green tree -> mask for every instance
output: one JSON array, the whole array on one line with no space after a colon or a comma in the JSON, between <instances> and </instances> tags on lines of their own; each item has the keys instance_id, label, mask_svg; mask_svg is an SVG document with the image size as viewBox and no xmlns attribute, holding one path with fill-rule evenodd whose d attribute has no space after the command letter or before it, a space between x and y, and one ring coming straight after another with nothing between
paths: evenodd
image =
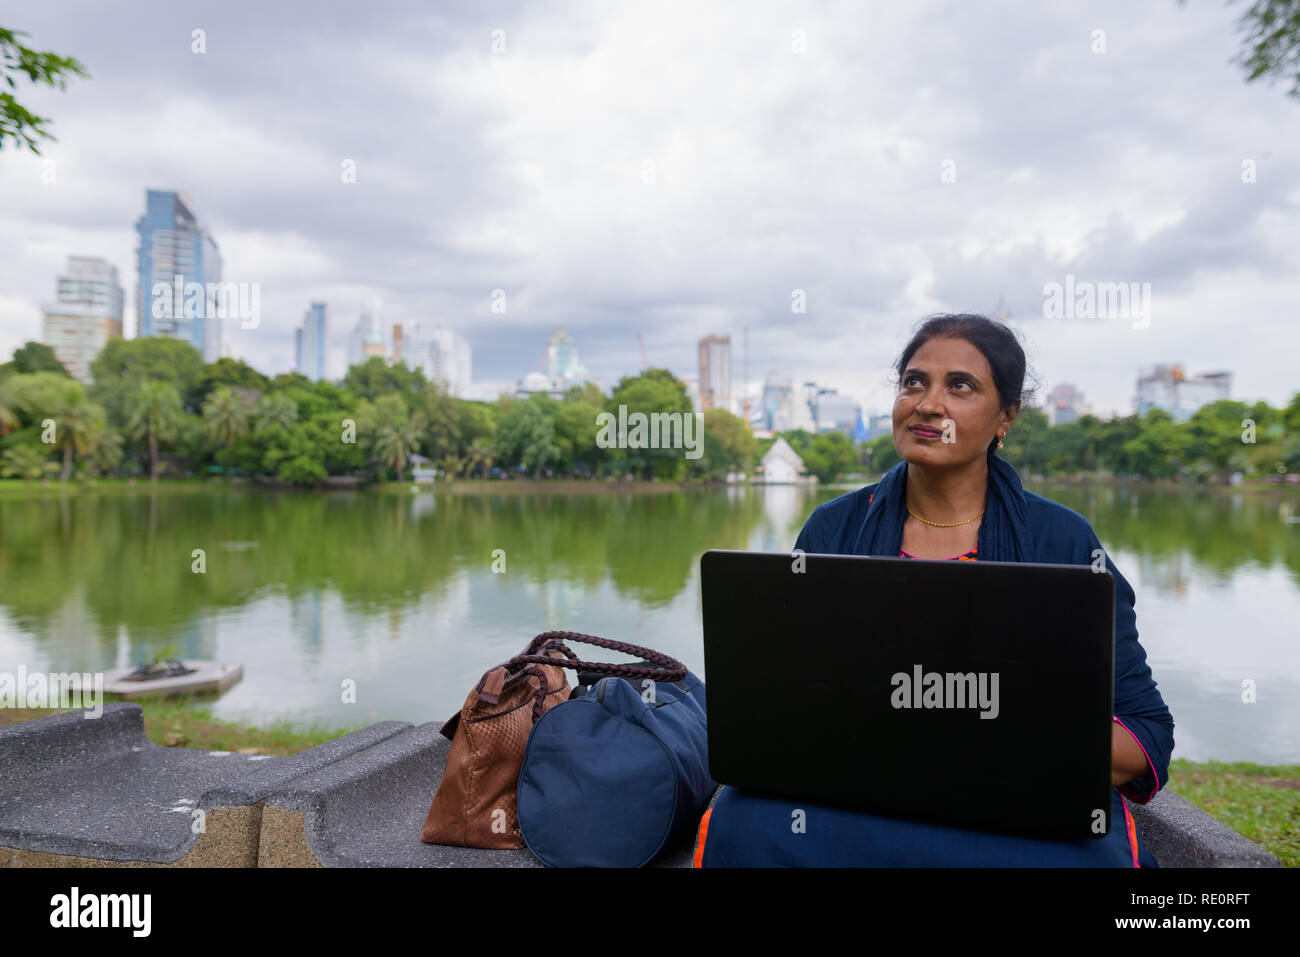
<instances>
[{"instance_id":1,"label":"green tree","mask_svg":"<svg viewBox=\"0 0 1300 957\"><path fill-rule=\"evenodd\" d=\"M19 397L14 392L12 388L4 379L0 379L0 436L4 436L10 431L19 427L21 423L20 414L23 410Z\"/></svg>"},{"instance_id":2,"label":"green tree","mask_svg":"<svg viewBox=\"0 0 1300 957\"><path fill-rule=\"evenodd\" d=\"M1229 400L1220 400L1198 408L1183 428L1191 455L1203 461L1220 476L1221 481L1227 482L1232 471L1249 468L1247 448L1243 441L1243 421L1252 417L1245 403ZM1268 422L1256 420L1257 433L1268 426Z\"/></svg>"},{"instance_id":3,"label":"green tree","mask_svg":"<svg viewBox=\"0 0 1300 957\"><path fill-rule=\"evenodd\" d=\"M206 434L225 449L223 460L228 482L231 477L232 456L235 444L249 433L249 424L252 403L250 394L242 390L220 385L209 396L202 407Z\"/></svg>"},{"instance_id":4,"label":"green tree","mask_svg":"<svg viewBox=\"0 0 1300 957\"><path fill-rule=\"evenodd\" d=\"M1287 405L1282 411L1281 415L1283 423L1287 432L1294 435L1300 435L1300 391L1292 395Z\"/></svg>"},{"instance_id":5,"label":"green tree","mask_svg":"<svg viewBox=\"0 0 1300 957\"><path fill-rule=\"evenodd\" d=\"M1246 70L1248 83L1264 77L1289 81L1291 85L1288 95L1300 100L1300 0L1255 0L1238 21L1238 30L1245 35L1244 50L1235 61Z\"/></svg>"},{"instance_id":6,"label":"green tree","mask_svg":"<svg viewBox=\"0 0 1300 957\"><path fill-rule=\"evenodd\" d=\"M29 443L21 443L6 449L0 457L0 475L7 477L18 477L28 484L43 477L56 469L56 465L48 460L48 456L41 446Z\"/></svg>"},{"instance_id":7,"label":"green tree","mask_svg":"<svg viewBox=\"0 0 1300 957\"><path fill-rule=\"evenodd\" d=\"M151 480L157 482L159 467L159 444L173 441L179 435L182 413L180 395L175 385L165 381L145 381L128 399L126 431L134 438L144 438L147 442L149 456Z\"/></svg>"},{"instance_id":8,"label":"green tree","mask_svg":"<svg viewBox=\"0 0 1300 957\"><path fill-rule=\"evenodd\" d=\"M343 387L358 397L374 401L386 394L395 394L401 396L410 408L419 406L429 388L429 384L420 369L409 369L401 362L389 366L381 357L371 356L366 362L350 367L343 380Z\"/></svg>"},{"instance_id":9,"label":"green tree","mask_svg":"<svg viewBox=\"0 0 1300 957\"><path fill-rule=\"evenodd\" d=\"M82 396L61 411L57 419L59 433L55 445L63 450L63 464L59 480L65 482L71 477L74 456L89 457L108 429L105 412L102 407L88 401Z\"/></svg>"},{"instance_id":10,"label":"green tree","mask_svg":"<svg viewBox=\"0 0 1300 957\"><path fill-rule=\"evenodd\" d=\"M70 377L70 374L49 345L34 341L29 341L14 351L11 361L0 366L0 381L12 374L25 374L46 371Z\"/></svg>"},{"instance_id":11,"label":"green tree","mask_svg":"<svg viewBox=\"0 0 1300 957\"><path fill-rule=\"evenodd\" d=\"M282 393L275 393L260 397L252 413L255 423L254 434L265 434L276 428L290 430L298 420L299 413L297 404L289 395Z\"/></svg>"},{"instance_id":12,"label":"green tree","mask_svg":"<svg viewBox=\"0 0 1300 957\"><path fill-rule=\"evenodd\" d=\"M201 354L188 342L164 337L147 337L129 340L110 339L91 365L92 379L91 398L104 406L112 423L121 426L126 423L133 407L132 397L146 381L167 382L174 387L183 408L197 410L201 404L198 395L204 364Z\"/></svg>"},{"instance_id":13,"label":"green tree","mask_svg":"<svg viewBox=\"0 0 1300 957\"><path fill-rule=\"evenodd\" d=\"M468 457L467 476L472 477L476 467L481 468L481 477L485 482L488 477L489 470L495 458L495 451L490 440L481 437L474 440L471 446Z\"/></svg>"},{"instance_id":14,"label":"green tree","mask_svg":"<svg viewBox=\"0 0 1300 957\"><path fill-rule=\"evenodd\" d=\"M379 468L381 477L391 470L396 471L399 483L405 481L405 471L410 455L417 451L420 433L410 414L409 407L400 394L383 394L375 401L363 400L357 410L357 431L367 438L367 445Z\"/></svg>"},{"instance_id":15,"label":"green tree","mask_svg":"<svg viewBox=\"0 0 1300 957\"><path fill-rule=\"evenodd\" d=\"M692 406L684 384L665 368L651 368L637 376L623 378L614 388L612 397L606 402L606 410L617 416L619 405L625 405L629 416L633 414L673 413L692 414ZM637 472L666 478L684 475L687 466L681 449L656 448L635 449L609 449L607 454Z\"/></svg>"},{"instance_id":16,"label":"green tree","mask_svg":"<svg viewBox=\"0 0 1300 957\"><path fill-rule=\"evenodd\" d=\"M729 466L747 471L752 470L757 444L752 432L741 418L723 409L709 409L704 412L704 425L706 432L715 435L730 459Z\"/></svg>"},{"instance_id":17,"label":"green tree","mask_svg":"<svg viewBox=\"0 0 1300 957\"><path fill-rule=\"evenodd\" d=\"M1174 422L1169 414L1160 409L1152 409L1141 419L1142 429L1138 436L1125 443L1124 451L1134 472L1143 476L1155 478L1167 478L1179 473L1190 458L1189 454L1190 444L1188 433Z\"/></svg>"},{"instance_id":18,"label":"green tree","mask_svg":"<svg viewBox=\"0 0 1300 957\"><path fill-rule=\"evenodd\" d=\"M274 425L274 437L264 456L264 464L282 481L300 485L314 485L323 482L329 475L325 464L324 443L312 423L294 423L289 427Z\"/></svg>"},{"instance_id":19,"label":"green tree","mask_svg":"<svg viewBox=\"0 0 1300 957\"><path fill-rule=\"evenodd\" d=\"M531 471L535 480L540 479L542 470L547 466L560 460L561 451L556 439L553 409L558 403L546 397L535 397L512 403L500 421L499 432L499 449L507 462L516 463Z\"/></svg>"},{"instance_id":20,"label":"green tree","mask_svg":"<svg viewBox=\"0 0 1300 957\"><path fill-rule=\"evenodd\" d=\"M409 457L414 451L418 438L417 431L410 421L406 420L382 422L378 427L374 442L374 452L382 468L396 470L398 482L405 482L405 470Z\"/></svg>"},{"instance_id":21,"label":"green tree","mask_svg":"<svg viewBox=\"0 0 1300 957\"><path fill-rule=\"evenodd\" d=\"M469 450L476 439L492 437L497 427L491 408L483 403L463 400L449 395L438 383L431 385L414 406L418 411L413 420L420 435L421 445L429 457L440 460L449 456L458 459L468 459Z\"/></svg>"},{"instance_id":22,"label":"green tree","mask_svg":"<svg viewBox=\"0 0 1300 957\"><path fill-rule=\"evenodd\" d=\"M885 434L867 443L867 466L871 472L882 475L900 462L902 458L898 453L892 434Z\"/></svg>"},{"instance_id":23,"label":"green tree","mask_svg":"<svg viewBox=\"0 0 1300 957\"><path fill-rule=\"evenodd\" d=\"M222 385L258 393L265 393L271 384L265 376L241 360L223 356L213 363L204 365L196 378L194 390L193 401L200 407L211 393Z\"/></svg>"},{"instance_id":24,"label":"green tree","mask_svg":"<svg viewBox=\"0 0 1300 957\"><path fill-rule=\"evenodd\" d=\"M578 470L595 473L606 455L606 450L600 448L595 441L598 430L598 417L605 411L602 404L591 404L576 387L568 393L573 397L557 404L552 410L556 445L559 450L558 460L566 473L572 475Z\"/></svg>"},{"instance_id":25,"label":"green tree","mask_svg":"<svg viewBox=\"0 0 1300 957\"><path fill-rule=\"evenodd\" d=\"M123 454L123 436L108 424L105 416L101 423L103 429L93 436L90 451L90 460L94 470L103 475L111 473L121 462Z\"/></svg>"},{"instance_id":26,"label":"green tree","mask_svg":"<svg viewBox=\"0 0 1300 957\"><path fill-rule=\"evenodd\" d=\"M50 118L37 115L19 103L11 91L16 90L15 75L25 74L30 82L66 90L67 79L72 76L89 78L89 74L78 60L48 52L40 52L22 45L19 39L29 34L0 27L0 79L7 88L0 93L0 150L8 137L20 148L24 145L34 153L39 154L38 139L55 140L54 136L45 128Z\"/></svg>"}]
</instances>

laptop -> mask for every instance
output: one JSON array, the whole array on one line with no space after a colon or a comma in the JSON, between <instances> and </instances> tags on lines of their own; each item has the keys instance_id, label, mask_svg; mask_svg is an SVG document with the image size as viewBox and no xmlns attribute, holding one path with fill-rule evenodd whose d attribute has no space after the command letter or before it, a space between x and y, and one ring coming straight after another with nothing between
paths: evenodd
<instances>
[{"instance_id":1,"label":"laptop","mask_svg":"<svg viewBox=\"0 0 1300 957\"><path fill-rule=\"evenodd\" d=\"M1061 840L1102 837L1112 825L1110 772L1114 655L1115 578L1090 566L709 550L700 559L710 772L715 780L752 793L973 829Z\"/></svg>"}]
</instances>

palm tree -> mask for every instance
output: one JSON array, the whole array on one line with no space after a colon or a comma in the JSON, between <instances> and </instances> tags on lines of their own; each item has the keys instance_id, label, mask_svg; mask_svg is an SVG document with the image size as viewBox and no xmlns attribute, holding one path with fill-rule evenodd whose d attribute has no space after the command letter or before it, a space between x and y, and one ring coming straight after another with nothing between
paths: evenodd
<instances>
[{"instance_id":1,"label":"palm tree","mask_svg":"<svg viewBox=\"0 0 1300 957\"><path fill-rule=\"evenodd\" d=\"M151 465L151 480L156 482L158 477L158 443L174 441L179 433L182 411L180 396L173 384L149 379L128 400L128 412L127 431L134 438L147 438Z\"/></svg>"},{"instance_id":2,"label":"palm tree","mask_svg":"<svg viewBox=\"0 0 1300 957\"><path fill-rule=\"evenodd\" d=\"M123 441L120 433L104 424L104 428L93 436L90 451L90 457L96 470L105 475L112 471L122 461Z\"/></svg>"},{"instance_id":3,"label":"palm tree","mask_svg":"<svg viewBox=\"0 0 1300 957\"><path fill-rule=\"evenodd\" d=\"M387 421L378 427L373 445L373 451L383 469L392 468L397 471L399 482L405 482L405 470L409 455L413 451L418 438L415 426L408 420Z\"/></svg>"},{"instance_id":4,"label":"palm tree","mask_svg":"<svg viewBox=\"0 0 1300 957\"><path fill-rule=\"evenodd\" d=\"M23 444L8 448L0 458L0 475L20 477L27 483L42 477L57 466L48 461L45 452L35 446Z\"/></svg>"},{"instance_id":5,"label":"palm tree","mask_svg":"<svg viewBox=\"0 0 1300 957\"><path fill-rule=\"evenodd\" d=\"M282 393L263 396L257 403L253 413L256 424L254 430L255 434L261 435L277 427L290 431L298 420L299 414L297 405L292 398Z\"/></svg>"},{"instance_id":6,"label":"palm tree","mask_svg":"<svg viewBox=\"0 0 1300 957\"><path fill-rule=\"evenodd\" d=\"M205 420L205 431L212 438L225 446L226 453L225 458L226 478L230 480L230 460L233 454L233 448L238 440L249 433L249 404L244 397L231 390L228 386L222 386L211 393L203 405L202 410Z\"/></svg>"},{"instance_id":7,"label":"palm tree","mask_svg":"<svg viewBox=\"0 0 1300 957\"><path fill-rule=\"evenodd\" d=\"M102 407L79 397L75 403L64 407L58 414L62 430L55 447L62 446L63 460L60 481L66 482L71 475L74 456L88 456L107 431L106 415Z\"/></svg>"},{"instance_id":8,"label":"palm tree","mask_svg":"<svg viewBox=\"0 0 1300 957\"><path fill-rule=\"evenodd\" d=\"M447 481L454 481L466 466L468 459L450 453L442 457L438 464L442 467L446 475Z\"/></svg>"},{"instance_id":9,"label":"palm tree","mask_svg":"<svg viewBox=\"0 0 1300 957\"><path fill-rule=\"evenodd\" d=\"M489 469L495 456L491 443L486 439L481 437L474 440L469 450L469 464L468 475L472 476L475 466L482 466L481 478L486 481Z\"/></svg>"},{"instance_id":10,"label":"palm tree","mask_svg":"<svg viewBox=\"0 0 1300 957\"><path fill-rule=\"evenodd\" d=\"M11 430L17 428L20 424L18 415L21 405L17 398L12 396L9 391L4 385L0 383L0 437Z\"/></svg>"}]
</instances>

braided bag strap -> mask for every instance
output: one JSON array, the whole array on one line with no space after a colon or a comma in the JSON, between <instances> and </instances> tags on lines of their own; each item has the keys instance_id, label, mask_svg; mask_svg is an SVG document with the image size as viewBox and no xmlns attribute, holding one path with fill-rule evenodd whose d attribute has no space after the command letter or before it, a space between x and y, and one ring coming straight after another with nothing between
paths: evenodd
<instances>
[{"instance_id":1,"label":"braided bag strap","mask_svg":"<svg viewBox=\"0 0 1300 957\"><path fill-rule=\"evenodd\" d=\"M654 680L671 682L683 680L687 673L686 666L674 658L651 649L627 643L569 631L549 631L535 637L524 653L505 663L505 667L510 671L523 664L545 664L625 678L649 678ZM592 662L579 659L564 642L578 642L637 657L662 667L655 668L639 665ZM563 660L538 652L552 648L560 651L567 660Z\"/></svg>"}]
</instances>

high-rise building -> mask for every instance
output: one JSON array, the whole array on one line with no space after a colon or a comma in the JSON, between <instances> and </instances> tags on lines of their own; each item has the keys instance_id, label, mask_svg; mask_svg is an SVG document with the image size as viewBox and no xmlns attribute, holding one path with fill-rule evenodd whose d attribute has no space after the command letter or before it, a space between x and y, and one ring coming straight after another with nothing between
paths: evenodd
<instances>
[{"instance_id":1,"label":"high-rise building","mask_svg":"<svg viewBox=\"0 0 1300 957\"><path fill-rule=\"evenodd\" d=\"M471 349L467 340L453 330L437 327L418 341L418 364L429 382L441 384L451 396L465 396L471 383Z\"/></svg>"},{"instance_id":2,"label":"high-rise building","mask_svg":"<svg viewBox=\"0 0 1300 957\"><path fill-rule=\"evenodd\" d=\"M861 418L861 410L851 397L841 394L835 389L820 385L814 381L806 381L802 384L801 395L791 398L791 412L788 429L800 429L814 433L837 431L847 434L854 433ZM865 423L861 433L866 434Z\"/></svg>"},{"instance_id":3,"label":"high-rise building","mask_svg":"<svg viewBox=\"0 0 1300 957\"><path fill-rule=\"evenodd\" d=\"M349 336L347 356L347 364L349 368L356 365L363 364L371 357L385 358L387 353L378 324L371 313L362 313Z\"/></svg>"},{"instance_id":4,"label":"high-rise building","mask_svg":"<svg viewBox=\"0 0 1300 957\"><path fill-rule=\"evenodd\" d=\"M772 432L788 431L794 427L795 413L792 380L789 376L782 377L774 369L766 376L762 398L762 427Z\"/></svg>"},{"instance_id":5,"label":"high-rise building","mask_svg":"<svg viewBox=\"0 0 1300 957\"><path fill-rule=\"evenodd\" d=\"M312 381L324 381L326 374L326 360L328 348L327 315L327 308L325 303L312 303L304 315L302 327L297 332L295 339L295 359L297 371Z\"/></svg>"},{"instance_id":6,"label":"high-rise building","mask_svg":"<svg viewBox=\"0 0 1300 957\"><path fill-rule=\"evenodd\" d=\"M824 388L818 390L814 412L815 429L819 433L838 431L847 435L852 433L860 419L860 409L851 397L840 393L836 389Z\"/></svg>"},{"instance_id":7,"label":"high-rise building","mask_svg":"<svg viewBox=\"0 0 1300 957\"><path fill-rule=\"evenodd\" d=\"M726 335L710 335L699 340L699 385L701 399L706 409L717 408L731 411L731 355L730 338Z\"/></svg>"},{"instance_id":8,"label":"high-rise building","mask_svg":"<svg viewBox=\"0 0 1300 957\"><path fill-rule=\"evenodd\" d=\"M578 352L571 338L563 327L556 327L551 333L546 348L539 359L536 370L525 375L516 385L516 396L522 398L533 394L544 393L561 400L568 389L588 383L598 384L578 358Z\"/></svg>"},{"instance_id":9,"label":"high-rise building","mask_svg":"<svg viewBox=\"0 0 1300 957\"><path fill-rule=\"evenodd\" d=\"M42 341L51 347L62 364L76 378L87 383L91 381L90 365L110 338L122 338L123 324L124 291L119 281L117 268L99 257L69 256L65 273L57 277L55 304L42 305L43 319Z\"/></svg>"},{"instance_id":10,"label":"high-rise building","mask_svg":"<svg viewBox=\"0 0 1300 957\"><path fill-rule=\"evenodd\" d=\"M564 327L557 327L553 331L548 341L545 359L546 373L554 388L562 392L575 385L580 385L591 380L587 369L579 361L577 348Z\"/></svg>"},{"instance_id":11,"label":"high-rise building","mask_svg":"<svg viewBox=\"0 0 1300 957\"><path fill-rule=\"evenodd\" d=\"M1048 394L1046 400L1049 424L1053 426L1075 423L1088 410L1083 399L1083 393L1071 384L1063 383L1053 388Z\"/></svg>"},{"instance_id":12,"label":"high-rise building","mask_svg":"<svg viewBox=\"0 0 1300 957\"><path fill-rule=\"evenodd\" d=\"M678 378L684 386L693 412L702 412L703 411L698 385L698 380L693 376L682 376Z\"/></svg>"},{"instance_id":13,"label":"high-rise building","mask_svg":"<svg viewBox=\"0 0 1300 957\"><path fill-rule=\"evenodd\" d=\"M408 341L405 330L401 324L394 324L392 327L390 348L388 357L390 364L406 363L408 359Z\"/></svg>"},{"instance_id":14,"label":"high-rise building","mask_svg":"<svg viewBox=\"0 0 1300 957\"><path fill-rule=\"evenodd\" d=\"M870 413L868 417L867 434L867 440L870 441L885 435L891 435L893 431L892 412L885 413Z\"/></svg>"},{"instance_id":15,"label":"high-rise building","mask_svg":"<svg viewBox=\"0 0 1300 957\"><path fill-rule=\"evenodd\" d=\"M1225 371L1206 372L1193 378L1185 377L1182 364L1159 364L1139 375L1137 384L1136 411L1140 418L1153 408L1159 408L1169 413L1174 422L1186 422L1201 406L1230 397L1232 373Z\"/></svg>"},{"instance_id":16,"label":"high-rise building","mask_svg":"<svg viewBox=\"0 0 1300 957\"><path fill-rule=\"evenodd\" d=\"M199 223L189 199L183 194L170 191L146 190L146 213L135 223L138 236L136 308L138 337L163 336L187 341L200 351L206 361L215 361L221 354L222 329L218 314L223 314L221 278L222 262L217 245L207 230Z\"/></svg>"}]
</instances>

